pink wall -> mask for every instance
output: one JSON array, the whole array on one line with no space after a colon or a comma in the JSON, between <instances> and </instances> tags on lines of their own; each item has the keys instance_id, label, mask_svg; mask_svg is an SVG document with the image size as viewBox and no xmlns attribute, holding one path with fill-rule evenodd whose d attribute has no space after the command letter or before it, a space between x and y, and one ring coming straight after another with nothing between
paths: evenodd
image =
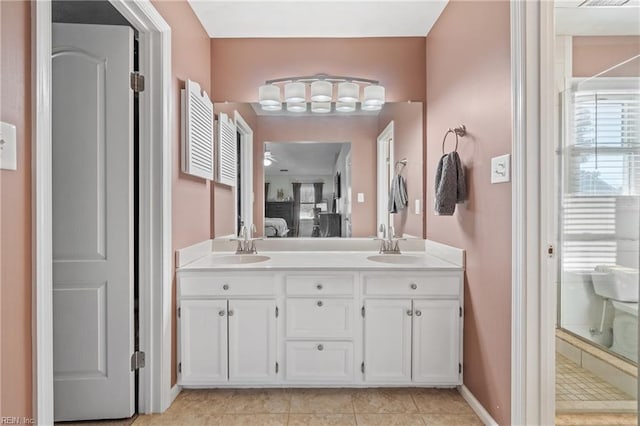
<instances>
[{"instance_id":1,"label":"pink wall","mask_svg":"<svg viewBox=\"0 0 640 426\"><path fill-rule=\"evenodd\" d=\"M32 417L31 316L31 211L31 73L30 50L31 36L30 5L28 1L1 1L0 6L1 23L0 31L0 120L17 126L18 167L16 171L0 170L0 372L0 416Z\"/></svg>"},{"instance_id":2,"label":"pink wall","mask_svg":"<svg viewBox=\"0 0 640 426\"><path fill-rule=\"evenodd\" d=\"M202 179L192 177L181 172L180 138L180 93L186 79L197 81L206 92L210 94L211 65L209 40L208 36L186 0L176 1L166 1L154 0L153 4L172 29L172 68L173 80L172 84L173 108L173 135L172 222L173 249L176 250L210 238L211 232L211 192L209 183ZM171 303L174 308L172 330L172 358L176 360L175 303ZM176 382L175 362L172 362L172 383ZM174 275L173 294L175 299L175 277Z\"/></svg>"},{"instance_id":3,"label":"pink wall","mask_svg":"<svg viewBox=\"0 0 640 426\"><path fill-rule=\"evenodd\" d=\"M235 203L235 197L236 189L225 185L214 183L212 186L212 208L213 214L211 218L212 224L212 238L217 238L234 234L236 225L235 218L233 214ZM256 138L258 127L258 119L252 107L246 103L215 103L215 114L222 112L227 114L233 121L234 117L234 111L238 111L246 123L250 126L254 133L254 149L256 142Z\"/></svg>"},{"instance_id":4,"label":"pink wall","mask_svg":"<svg viewBox=\"0 0 640 426\"><path fill-rule=\"evenodd\" d=\"M467 263L465 286L464 358L464 383L499 424L510 424L511 284L511 183L490 185L490 158L511 152L510 10L508 2L452 0L448 5L427 37L426 50L427 98L427 158L426 177L427 185L426 222L427 238L466 249ZM434 179L437 163L441 155L441 142L446 129L463 123L470 134L460 140L459 153L466 168L470 198L466 204L458 206L453 217L437 216L432 212Z\"/></svg>"},{"instance_id":5,"label":"pink wall","mask_svg":"<svg viewBox=\"0 0 640 426\"><path fill-rule=\"evenodd\" d=\"M272 39L211 39L213 98L217 101L252 102L257 100L258 87L268 79L298 75L314 75L320 73L339 75L349 75L377 80L387 88L387 101L423 101L425 94L425 77L424 73L425 53L425 37L401 37L397 38L379 38L317 39L310 38L288 39L284 38Z\"/></svg>"},{"instance_id":6,"label":"pink wall","mask_svg":"<svg viewBox=\"0 0 640 426\"><path fill-rule=\"evenodd\" d=\"M264 203L264 171L263 162L264 142L294 142L303 140L321 142L351 142L352 162L352 237L364 237L375 236L376 230L376 140L378 133L378 117L275 117L259 116L258 121L258 137L254 137L254 191L255 195L254 220L259 233L263 233ZM354 196L359 192L365 193L365 203L357 203Z\"/></svg>"},{"instance_id":7,"label":"pink wall","mask_svg":"<svg viewBox=\"0 0 640 426\"><path fill-rule=\"evenodd\" d=\"M394 220L393 226L396 234L401 235L406 234L423 239L423 213L415 214L414 205L416 199L423 201L424 172L423 157L423 105L419 103L404 103L386 103L378 118L378 133L381 133L390 121L394 120L394 156L395 162L407 157L408 162L401 173L406 179L409 203L408 207L393 216Z\"/></svg>"},{"instance_id":8,"label":"pink wall","mask_svg":"<svg viewBox=\"0 0 640 426\"><path fill-rule=\"evenodd\" d=\"M640 36L574 36L572 39L573 58L572 59L573 69L572 73L574 77L591 77L619 64L632 57L640 55ZM605 76L610 77L636 77L640 76L640 58L639 58L606 73Z\"/></svg>"}]
</instances>

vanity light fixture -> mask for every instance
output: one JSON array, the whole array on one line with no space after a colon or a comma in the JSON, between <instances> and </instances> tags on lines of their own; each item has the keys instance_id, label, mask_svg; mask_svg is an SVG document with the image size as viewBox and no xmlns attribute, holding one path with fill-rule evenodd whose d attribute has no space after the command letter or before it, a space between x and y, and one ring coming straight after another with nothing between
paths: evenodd
<instances>
[{"instance_id":1,"label":"vanity light fixture","mask_svg":"<svg viewBox=\"0 0 640 426\"><path fill-rule=\"evenodd\" d=\"M315 113L327 113L332 111L331 101L336 101L335 111L342 112L353 112L360 101L362 111L379 111L385 103L385 89L378 81L364 78L345 76L336 76L324 74L318 74L313 76L301 76L281 78L268 80L259 89L259 102L263 110L270 111L278 111L282 109L282 101L286 102L287 111L294 112L306 112L308 109L306 104L311 102L311 111ZM284 87L284 98L281 97L281 87ZM361 101L360 93L364 93Z\"/></svg>"}]
</instances>

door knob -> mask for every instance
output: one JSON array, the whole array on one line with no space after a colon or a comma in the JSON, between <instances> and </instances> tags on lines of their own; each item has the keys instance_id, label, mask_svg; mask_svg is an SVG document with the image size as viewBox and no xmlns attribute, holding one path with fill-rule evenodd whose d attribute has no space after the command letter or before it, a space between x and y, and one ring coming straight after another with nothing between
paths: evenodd
<instances>
[{"instance_id":1,"label":"door knob","mask_svg":"<svg viewBox=\"0 0 640 426\"><path fill-rule=\"evenodd\" d=\"M233 316L234 315L234 311L233 310L229 310L228 313L229 316Z\"/></svg>"},{"instance_id":2,"label":"door knob","mask_svg":"<svg viewBox=\"0 0 640 426\"><path fill-rule=\"evenodd\" d=\"M220 310L219 312L219 316L225 316L225 312L224 310Z\"/></svg>"},{"instance_id":3,"label":"door knob","mask_svg":"<svg viewBox=\"0 0 640 426\"><path fill-rule=\"evenodd\" d=\"M413 314L412 310L408 309L410 310L407 310L406 312L408 316L412 316Z\"/></svg>"},{"instance_id":4,"label":"door knob","mask_svg":"<svg viewBox=\"0 0 640 426\"><path fill-rule=\"evenodd\" d=\"M322 344L319 344L317 347L317 348L319 351L323 351L324 347Z\"/></svg>"},{"instance_id":5,"label":"door knob","mask_svg":"<svg viewBox=\"0 0 640 426\"><path fill-rule=\"evenodd\" d=\"M410 287L414 290L417 289L417 285L416 283L412 283Z\"/></svg>"},{"instance_id":6,"label":"door knob","mask_svg":"<svg viewBox=\"0 0 640 426\"><path fill-rule=\"evenodd\" d=\"M229 289L229 285L228 284L224 284L223 286L223 290L227 290Z\"/></svg>"},{"instance_id":7,"label":"door knob","mask_svg":"<svg viewBox=\"0 0 640 426\"><path fill-rule=\"evenodd\" d=\"M322 284L318 283L316 286L316 287L318 290L322 290L323 286Z\"/></svg>"},{"instance_id":8,"label":"door knob","mask_svg":"<svg viewBox=\"0 0 640 426\"><path fill-rule=\"evenodd\" d=\"M323 302L322 301L318 301L317 304L318 307L322 307L323 306Z\"/></svg>"},{"instance_id":9,"label":"door knob","mask_svg":"<svg viewBox=\"0 0 640 426\"><path fill-rule=\"evenodd\" d=\"M417 316L421 316L421 312L420 310L416 310L415 315Z\"/></svg>"}]
</instances>

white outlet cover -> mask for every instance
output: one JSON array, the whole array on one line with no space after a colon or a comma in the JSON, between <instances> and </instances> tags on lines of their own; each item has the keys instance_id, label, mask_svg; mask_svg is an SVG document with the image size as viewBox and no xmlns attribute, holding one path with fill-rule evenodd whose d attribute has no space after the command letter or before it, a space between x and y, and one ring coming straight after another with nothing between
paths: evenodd
<instances>
[{"instance_id":1,"label":"white outlet cover","mask_svg":"<svg viewBox=\"0 0 640 426\"><path fill-rule=\"evenodd\" d=\"M17 170L17 151L16 130L16 126L5 122L0 122L0 169L13 170Z\"/></svg>"},{"instance_id":2,"label":"white outlet cover","mask_svg":"<svg viewBox=\"0 0 640 426\"><path fill-rule=\"evenodd\" d=\"M364 193L357 193L357 202L360 203L364 203Z\"/></svg>"},{"instance_id":3,"label":"white outlet cover","mask_svg":"<svg viewBox=\"0 0 640 426\"><path fill-rule=\"evenodd\" d=\"M417 215L421 214L421 201L420 199L416 199L414 205L414 211Z\"/></svg>"},{"instance_id":4,"label":"white outlet cover","mask_svg":"<svg viewBox=\"0 0 640 426\"><path fill-rule=\"evenodd\" d=\"M491 184L499 183L510 182L510 154L500 156L491 158Z\"/></svg>"}]
</instances>

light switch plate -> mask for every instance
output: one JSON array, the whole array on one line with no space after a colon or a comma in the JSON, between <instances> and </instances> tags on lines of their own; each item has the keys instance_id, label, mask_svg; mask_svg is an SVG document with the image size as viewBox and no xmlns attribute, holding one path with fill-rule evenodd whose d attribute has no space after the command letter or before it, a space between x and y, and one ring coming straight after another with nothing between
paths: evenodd
<instances>
[{"instance_id":1,"label":"light switch plate","mask_svg":"<svg viewBox=\"0 0 640 426\"><path fill-rule=\"evenodd\" d=\"M360 203L364 203L364 193L357 193L357 202Z\"/></svg>"},{"instance_id":2,"label":"light switch plate","mask_svg":"<svg viewBox=\"0 0 640 426\"><path fill-rule=\"evenodd\" d=\"M17 157L16 126L8 123L0 122L0 169L13 170L17 170Z\"/></svg>"},{"instance_id":3,"label":"light switch plate","mask_svg":"<svg viewBox=\"0 0 640 426\"><path fill-rule=\"evenodd\" d=\"M416 198L414 206L414 211L417 215L421 214L421 200Z\"/></svg>"},{"instance_id":4,"label":"light switch plate","mask_svg":"<svg viewBox=\"0 0 640 426\"><path fill-rule=\"evenodd\" d=\"M502 183L510 181L510 154L500 156L491 158L491 183Z\"/></svg>"}]
</instances>

